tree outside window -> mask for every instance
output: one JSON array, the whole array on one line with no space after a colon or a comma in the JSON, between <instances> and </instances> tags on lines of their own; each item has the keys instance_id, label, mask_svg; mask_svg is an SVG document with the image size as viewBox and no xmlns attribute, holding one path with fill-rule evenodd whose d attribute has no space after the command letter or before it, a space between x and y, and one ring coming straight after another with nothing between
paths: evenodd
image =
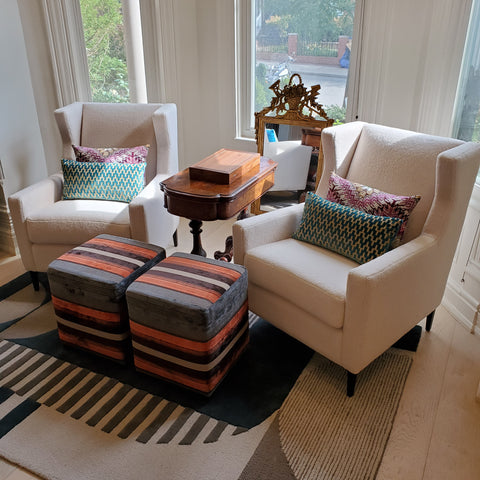
<instances>
[{"instance_id":1,"label":"tree outside window","mask_svg":"<svg viewBox=\"0 0 480 480\"><path fill-rule=\"evenodd\" d=\"M121 0L80 0L86 50L93 101L117 103L129 101L129 91L127 65L125 50L123 18Z\"/></svg>"}]
</instances>

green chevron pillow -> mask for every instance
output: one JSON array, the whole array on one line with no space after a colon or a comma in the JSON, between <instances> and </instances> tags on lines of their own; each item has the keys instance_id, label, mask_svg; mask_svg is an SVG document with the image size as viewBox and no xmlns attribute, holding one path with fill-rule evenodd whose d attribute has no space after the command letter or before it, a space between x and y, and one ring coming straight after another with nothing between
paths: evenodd
<instances>
[{"instance_id":1,"label":"green chevron pillow","mask_svg":"<svg viewBox=\"0 0 480 480\"><path fill-rule=\"evenodd\" d=\"M326 200L315 194L308 192L300 225L293 235L295 239L313 244L333 251L351 259L360 264L365 263L387 252L391 247L392 242L396 237L403 221L397 218L375 216L350 207Z\"/></svg>"},{"instance_id":2,"label":"green chevron pillow","mask_svg":"<svg viewBox=\"0 0 480 480\"><path fill-rule=\"evenodd\" d=\"M64 178L63 199L67 200L76 199L87 199L108 200L124 202L129 202L139 194L144 189L144 175L146 162L135 164L107 163L93 162L80 162L73 160L68 160L62 159L62 169Z\"/></svg>"}]
</instances>

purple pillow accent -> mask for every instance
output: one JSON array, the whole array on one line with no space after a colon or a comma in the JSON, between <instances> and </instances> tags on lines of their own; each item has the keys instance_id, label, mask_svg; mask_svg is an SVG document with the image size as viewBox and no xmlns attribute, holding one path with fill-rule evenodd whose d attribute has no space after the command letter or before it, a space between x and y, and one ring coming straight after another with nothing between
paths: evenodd
<instances>
[{"instance_id":1,"label":"purple pillow accent","mask_svg":"<svg viewBox=\"0 0 480 480\"><path fill-rule=\"evenodd\" d=\"M117 163L136 164L145 162L148 151L149 145L126 148L117 148L113 147L101 148L96 148L72 145L75 155L77 161L84 162Z\"/></svg>"},{"instance_id":2,"label":"purple pillow accent","mask_svg":"<svg viewBox=\"0 0 480 480\"><path fill-rule=\"evenodd\" d=\"M410 214L421 198L420 196L403 196L391 194L357 183L345 179L332 172L329 181L329 189L326 198L327 200L351 207L373 215L387 217L403 219L403 222L397 236L392 244L392 248L398 246L404 234Z\"/></svg>"}]
</instances>

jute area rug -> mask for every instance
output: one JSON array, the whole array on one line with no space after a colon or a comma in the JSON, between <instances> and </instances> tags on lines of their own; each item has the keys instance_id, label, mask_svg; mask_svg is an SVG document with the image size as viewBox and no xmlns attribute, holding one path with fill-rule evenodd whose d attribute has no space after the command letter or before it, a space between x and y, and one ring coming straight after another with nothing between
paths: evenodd
<instances>
[{"instance_id":1,"label":"jute area rug","mask_svg":"<svg viewBox=\"0 0 480 480\"><path fill-rule=\"evenodd\" d=\"M241 480L374 479L381 461L414 354L402 348L391 348L359 375L355 397L346 397L346 375L343 369L305 347L251 313L251 344L213 396L207 399L121 366L63 347L58 340L54 315L46 283L40 292L35 292L25 275L0 289L0 456L45 478L62 480L97 479ZM415 350L421 331L417 328L405 337L413 342L409 348Z\"/></svg>"}]
</instances>

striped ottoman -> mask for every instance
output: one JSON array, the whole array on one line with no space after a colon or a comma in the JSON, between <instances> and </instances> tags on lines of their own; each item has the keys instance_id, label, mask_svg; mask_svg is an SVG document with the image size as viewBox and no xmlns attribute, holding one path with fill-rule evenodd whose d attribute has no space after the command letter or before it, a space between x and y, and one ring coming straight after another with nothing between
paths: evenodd
<instances>
[{"instance_id":1,"label":"striped ottoman","mask_svg":"<svg viewBox=\"0 0 480 480\"><path fill-rule=\"evenodd\" d=\"M247 273L245 267L189 254L175 253L141 276L131 284L126 293L129 313L135 366L137 370L177 383L206 395L210 395L222 380L248 343Z\"/></svg>"},{"instance_id":2,"label":"striped ottoman","mask_svg":"<svg viewBox=\"0 0 480 480\"><path fill-rule=\"evenodd\" d=\"M69 251L51 263L47 271L52 298L52 302L56 313L59 337L63 343L84 349L120 362L125 363L129 360L131 349L125 291L134 280L165 257L165 250L160 247L125 238L105 234L100 235Z\"/></svg>"}]
</instances>

